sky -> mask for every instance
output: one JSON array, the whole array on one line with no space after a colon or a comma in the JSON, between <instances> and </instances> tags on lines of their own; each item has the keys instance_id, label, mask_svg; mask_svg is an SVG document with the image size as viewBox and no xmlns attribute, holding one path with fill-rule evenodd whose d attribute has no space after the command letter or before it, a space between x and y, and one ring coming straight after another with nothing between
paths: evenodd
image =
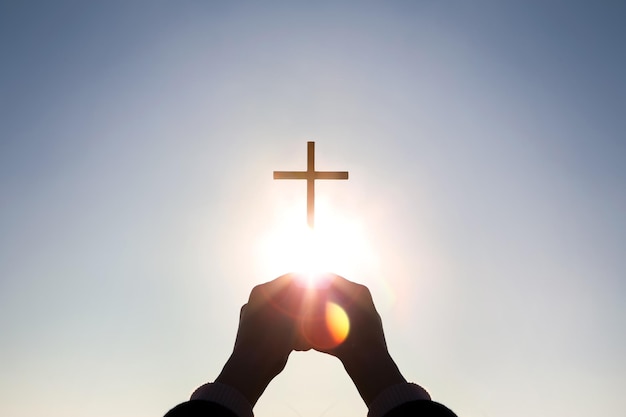
<instances>
[{"instance_id":1,"label":"sky","mask_svg":"<svg viewBox=\"0 0 626 417\"><path fill-rule=\"evenodd\" d=\"M335 272L369 287L383 321L389 350L405 377L419 384L462 417L620 415L626 407L626 341L624 330L626 315L626 137L626 5L618 1L336 2L209 2L185 1L78 2L1 1L0 15L0 414L6 416L159 416L186 399L197 386L215 378L232 350L239 312L252 287L289 271L298 252L289 234L293 224L306 223L304 183L272 180L272 170L305 170L307 141L315 140L318 169L350 171L350 180L318 183L316 227L335 230L328 241ZM337 359L315 352L296 352L256 406L256 416L364 416L367 410Z\"/></svg>"}]
</instances>

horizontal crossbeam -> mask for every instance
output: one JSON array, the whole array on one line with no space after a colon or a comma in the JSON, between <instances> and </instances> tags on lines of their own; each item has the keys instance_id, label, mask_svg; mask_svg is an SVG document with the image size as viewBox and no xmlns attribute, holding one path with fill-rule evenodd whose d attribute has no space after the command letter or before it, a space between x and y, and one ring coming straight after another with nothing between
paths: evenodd
<instances>
[{"instance_id":1,"label":"horizontal crossbeam","mask_svg":"<svg viewBox=\"0 0 626 417\"><path fill-rule=\"evenodd\" d=\"M315 142L307 142L307 171L273 171L273 179L290 179L307 180L307 223L312 230L314 226L314 203L315 195L314 188L315 180L348 180L348 171L315 171Z\"/></svg>"}]
</instances>

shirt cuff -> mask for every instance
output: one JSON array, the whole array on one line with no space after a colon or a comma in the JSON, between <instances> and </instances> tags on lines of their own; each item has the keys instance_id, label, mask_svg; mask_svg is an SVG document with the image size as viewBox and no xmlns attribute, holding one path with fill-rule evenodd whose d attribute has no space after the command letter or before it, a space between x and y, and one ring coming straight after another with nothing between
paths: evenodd
<instances>
[{"instance_id":1,"label":"shirt cuff","mask_svg":"<svg viewBox=\"0 0 626 417\"><path fill-rule=\"evenodd\" d=\"M253 417L252 407L241 393L234 388L228 385L216 382L211 383L206 383L195 390L191 396L190 400L201 400L210 401L229 409L239 417Z\"/></svg>"},{"instance_id":2,"label":"shirt cuff","mask_svg":"<svg viewBox=\"0 0 626 417\"><path fill-rule=\"evenodd\" d=\"M427 391L417 384L411 383L402 383L400 384L392 385L381 392L372 402L369 406L368 417L382 417L390 411L398 406L407 402L418 400L431 400L431 398Z\"/></svg>"}]
</instances>

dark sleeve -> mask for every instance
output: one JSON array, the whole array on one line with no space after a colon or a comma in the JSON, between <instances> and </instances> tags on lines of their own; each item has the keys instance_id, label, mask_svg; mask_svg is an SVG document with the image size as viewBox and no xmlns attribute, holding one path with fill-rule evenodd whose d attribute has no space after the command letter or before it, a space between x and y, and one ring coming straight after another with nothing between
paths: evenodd
<instances>
[{"instance_id":1,"label":"dark sleeve","mask_svg":"<svg viewBox=\"0 0 626 417\"><path fill-rule=\"evenodd\" d=\"M168 412L164 417L237 417L232 411L218 404L209 401L199 400L193 400L180 404ZM435 402L423 400L419 400L405 403L395 408L385 415L385 417L457 417L454 413L443 405Z\"/></svg>"},{"instance_id":2,"label":"dark sleeve","mask_svg":"<svg viewBox=\"0 0 626 417\"><path fill-rule=\"evenodd\" d=\"M168 412L164 417L238 417L231 410L213 402L202 400L191 400L177 406Z\"/></svg>"},{"instance_id":3,"label":"dark sleeve","mask_svg":"<svg viewBox=\"0 0 626 417\"><path fill-rule=\"evenodd\" d=\"M422 400L418 400L405 403L393 409L383 417L457 417L454 413L446 407L434 401Z\"/></svg>"}]
</instances>

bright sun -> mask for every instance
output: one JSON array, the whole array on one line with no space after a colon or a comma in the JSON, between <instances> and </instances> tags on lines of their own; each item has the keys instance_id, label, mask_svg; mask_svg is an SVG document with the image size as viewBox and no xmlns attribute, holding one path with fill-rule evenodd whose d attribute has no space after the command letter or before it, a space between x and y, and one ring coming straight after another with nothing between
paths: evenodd
<instances>
[{"instance_id":1,"label":"bright sun","mask_svg":"<svg viewBox=\"0 0 626 417\"><path fill-rule=\"evenodd\" d=\"M273 222L267 224L267 230L258 242L257 251L257 259L261 270L270 279L291 272L298 273L307 280L307 287L316 287L322 283L320 279L330 272L358 281L366 271L372 272L378 269L378 260L369 242L362 223L357 216L343 216L331 210L327 201L322 198L316 202L315 230L308 228L302 202L292 206L280 205ZM342 307L328 300L325 309L323 322L312 321L303 327L305 337L315 348L329 348L338 345L344 341L348 335L350 327L349 317Z\"/></svg>"},{"instance_id":2,"label":"bright sun","mask_svg":"<svg viewBox=\"0 0 626 417\"><path fill-rule=\"evenodd\" d=\"M258 260L262 270L272 278L290 272L303 273L312 284L317 277L326 272L331 272L348 277L364 269L371 269L377 261L362 225L356 217L341 216L332 211L324 199L318 199L316 206L316 222L314 231L308 228L301 205L281 208L274 221L260 240L257 248Z\"/></svg>"}]
</instances>

